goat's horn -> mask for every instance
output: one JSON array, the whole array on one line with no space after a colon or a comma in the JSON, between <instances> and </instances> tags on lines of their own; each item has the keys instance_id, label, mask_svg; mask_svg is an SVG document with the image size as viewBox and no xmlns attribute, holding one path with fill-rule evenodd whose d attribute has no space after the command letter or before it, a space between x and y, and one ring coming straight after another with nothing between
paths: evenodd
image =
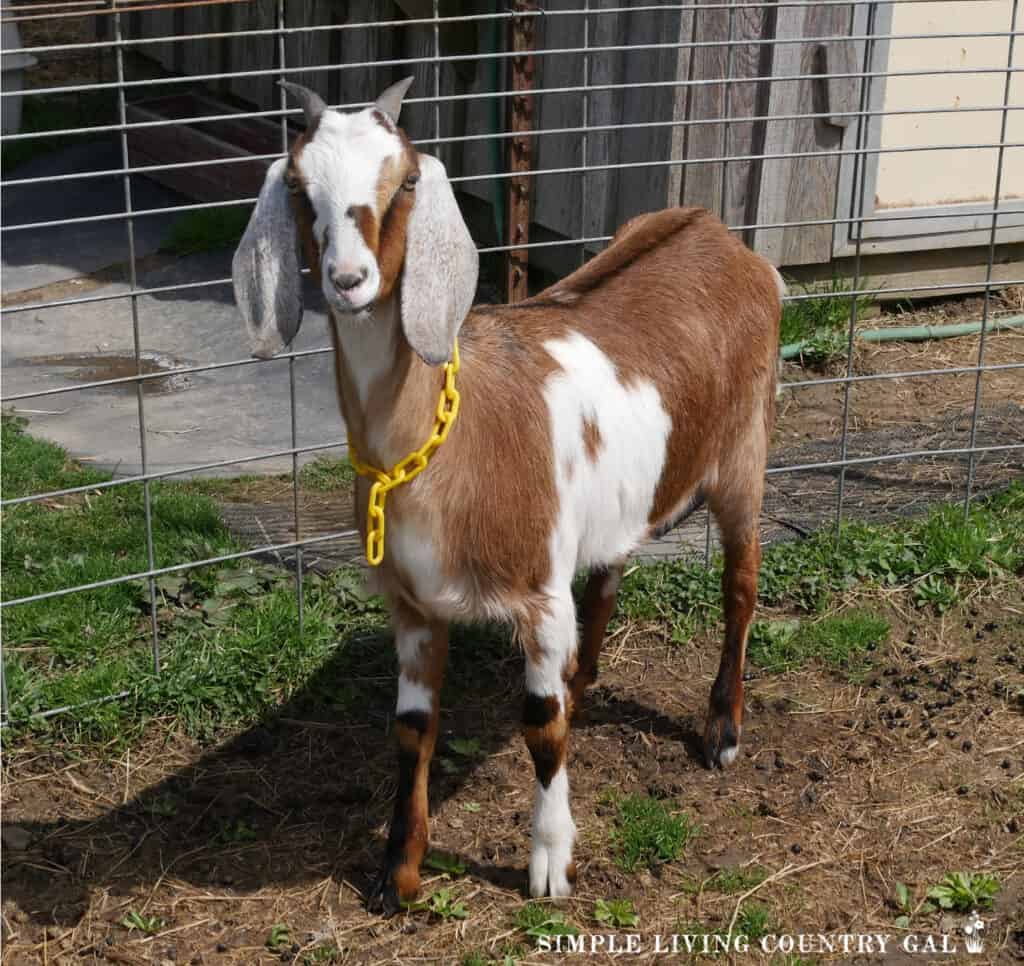
<instances>
[{"instance_id":1,"label":"goat's horn","mask_svg":"<svg viewBox=\"0 0 1024 966\"><path fill-rule=\"evenodd\" d=\"M304 111L307 127L312 127L316 125L327 106L319 95L306 87L282 80L279 85L296 99Z\"/></svg>"},{"instance_id":2,"label":"goat's horn","mask_svg":"<svg viewBox=\"0 0 1024 966\"><path fill-rule=\"evenodd\" d=\"M376 108L383 112L392 122L397 123L401 110L403 99L415 77L411 75L390 86L380 94L375 103Z\"/></svg>"}]
</instances>

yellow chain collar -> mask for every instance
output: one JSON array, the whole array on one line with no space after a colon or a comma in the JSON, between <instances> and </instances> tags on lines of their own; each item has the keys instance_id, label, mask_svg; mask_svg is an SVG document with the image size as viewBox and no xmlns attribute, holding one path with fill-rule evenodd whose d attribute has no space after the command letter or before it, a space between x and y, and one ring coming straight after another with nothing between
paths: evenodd
<instances>
[{"instance_id":1,"label":"yellow chain collar","mask_svg":"<svg viewBox=\"0 0 1024 966\"><path fill-rule=\"evenodd\" d=\"M421 447L401 460L388 472L361 462L354 448L349 445L349 456L356 473L375 480L370 490L367 513L366 557L370 566L377 566L382 562L384 553L385 519L384 512L386 497L390 490L418 475L427 465L432 455L446 439L459 413L460 396L455 385L455 378L460 366L457 340L453 347L452 360L444 365L444 382L437 405L433 433Z\"/></svg>"}]
</instances>

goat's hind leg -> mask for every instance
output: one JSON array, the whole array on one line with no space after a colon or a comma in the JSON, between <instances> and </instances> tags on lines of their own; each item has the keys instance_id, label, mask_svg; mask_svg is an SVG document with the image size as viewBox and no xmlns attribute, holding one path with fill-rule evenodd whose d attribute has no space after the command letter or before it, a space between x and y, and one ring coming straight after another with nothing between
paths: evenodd
<instances>
[{"instance_id":1,"label":"goat's hind leg","mask_svg":"<svg viewBox=\"0 0 1024 966\"><path fill-rule=\"evenodd\" d=\"M757 598L758 573L761 560L759 533L759 518L763 487L762 475L747 475L748 485L736 484L716 494L710 503L720 527L724 552L724 569L722 583L725 637L718 673L711 692L704 736L704 753L708 767L724 767L732 763L738 752L742 724L744 693L743 679L746 641Z\"/></svg>"},{"instance_id":2,"label":"goat's hind leg","mask_svg":"<svg viewBox=\"0 0 1024 966\"><path fill-rule=\"evenodd\" d=\"M582 631L579 649L577 668L569 684L573 716L577 715L586 689L596 681L599 657L608 623L614 610L618 590L624 569L622 565L614 565L607 568L597 568L591 571L583 596L582 609Z\"/></svg>"},{"instance_id":3,"label":"goat's hind leg","mask_svg":"<svg viewBox=\"0 0 1024 966\"><path fill-rule=\"evenodd\" d=\"M444 622L426 621L410 610L399 605L395 609L395 637L400 671L395 723L395 731L398 742L398 784L393 818L390 827L383 870L369 900L369 909L390 916L399 911L402 903L414 899L420 884L419 868L428 844L428 787L429 767L437 736L439 712L439 696L448 650L448 627Z\"/></svg>"}]
</instances>

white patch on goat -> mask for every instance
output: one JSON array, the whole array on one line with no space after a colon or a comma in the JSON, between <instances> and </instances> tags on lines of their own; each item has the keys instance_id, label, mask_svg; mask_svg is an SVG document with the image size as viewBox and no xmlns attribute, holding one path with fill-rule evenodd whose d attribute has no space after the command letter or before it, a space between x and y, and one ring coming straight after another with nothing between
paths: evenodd
<instances>
[{"instance_id":1,"label":"white patch on goat","mask_svg":"<svg viewBox=\"0 0 1024 966\"><path fill-rule=\"evenodd\" d=\"M431 690L420 683L412 680L403 673L399 677L396 716L409 711L417 711L430 712L432 708L433 695Z\"/></svg>"},{"instance_id":2,"label":"white patch on goat","mask_svg":"<svg viewBox=\"0 0 1024 966\"><path fill-rule=\"evenodd\" d=\"M722 767L728 767L734 762L738 752L738 746L732 746L722 750L719 755L719 762Z\"/></svg>"},{"instance_id":3,"label":"white patch on goat","mask_svg":"<svg viewBox=\"0 0 1024 966\"><path fill-rule=\"evenodd\" d=\"M562 767L553 775L547 789L538 781L533 814L531 855L529 865L530 892L533 897L565 897L572 893L572 885L565 874L571 862L576 829L569 807L569 787L566 769Z\"/></svg>"},{"instance_id":4,"label":"white patch on goat","mask_svg":"<svg viewBox=\"0 0 1024 966\"><path fill-rule=\"evenodd\" d=\"M553 580L558 587L579 567L613 564L629 554L647 532L649 515L666 456L666 447L672 424L656 386L646 379L624 386L612 361L595 344L577 331L565 338L546 342L544 347L562 368L549 377L544 389L552 427L553 457L560 510L552 543ZM596 425L602 444L594 460L586 451L582 428L584 419ZM571 475L564 472L566 464L575 467Z\"/></svg>"},{"instance_id":5,"label":"white patch on goat","mask_svg":"<svg viewBox=\"0 0 1024 966\"><path fill-rule=\"evenodd\" d=\"M576 649L576 612L570 589L570 584L566 584L562 592L551 594L545 602L546 610L533 630L537 646L534 652L540 655L539 660L527 660L525 672L526 689L529 693L543 697L555 696L564 710L564 686L563 671Z\"/></svg>"},{"instance_id":6,"label":"white patch on goat","mask_svg":"<svg viewBox=\"0 0 1024 966\"><path fill-rule=\"evenodd\" d=\"M349 372L361 407L366 407L371 387L382 377L394 368L399 325L396 299L388 299L384 304L374 305L371 310L356 317L330 314L330 319L348 365ZM384 442L372 434L388 424L383 420L371 420L369 425L370 445L377 447Z\"/></svg>"},{"instance_id":7,"label":"white patch on goat","mask_svg":"<svg viewBox=\"0 0 1024 966\"><path fill-rule=\"evenodd\" d=\"M400 625L396 629L395 637L397 653L400 667L414 669L420 667L421 646L431 639L431 630L426 626L407 627Z\"/></svg>"},{"instance_id":8,"label":"white patch on goat","mask_svg":"<svg viewBox=\"0 0 1024 966\"><path fill-rule=\"evenodd\" d=\"M477 618L508 619L509 611L495 602L482 600L464 580L445 579L439 553L428 530L413 519L399 517L393 522L388 522L385 552L398 572L408 584L408 589L419 605L435 617L448 620ZM417 487L421 482L422 478L411 483L409 487Z\"/></svg>"},{"instance_id":9,"label":"white patch on goat","mask_svg":"<svg viewBox=\"0 0 1024 966\"><path fill-rule=\"evenodd\" d=\"M538 780L534 807L532 846L530 864L531 894L536 895L568 896L572 890L565 873L572 858L575 829L571 814L567 774L564 766L552 777L547 789ZM567 662L575 652L577 644L576 613L569 582L560 593L553 593L545 603L546 610L533 631L536 636L536 648L529 649L528 654L539 655L539 659L528 659L526 665L526 689L532 695L557 697L561 713L565 712L565 686L563 672Z\"/></svg>"}]
</instances>

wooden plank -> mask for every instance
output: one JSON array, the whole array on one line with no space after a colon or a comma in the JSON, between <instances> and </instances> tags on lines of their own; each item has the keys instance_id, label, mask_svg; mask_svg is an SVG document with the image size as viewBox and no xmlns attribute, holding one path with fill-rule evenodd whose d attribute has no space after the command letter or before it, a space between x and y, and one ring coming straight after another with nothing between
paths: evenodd
<instances>
[{"instance_id":1,"label":"wooden plank","mask_svg":"<svg viewBox=\"0 0 1024 966\"><path fill-rule=\"evenodd\" d=\"M835 215L840 157L819 155L813 157L793 159L784 208L786 220L801 221L830 218ZM827 262L831 257L833 231L830 225L796 227L786 229L780 257L783 265L794 265ZM791 151L806 152L838 151L842 141L842 129L824 119L795 121ZM849 34L851 21L851 7L813 7L808 9L804 28L806 37L817 37ZM798 102L804 112L825 113L828 109L828 95L831 89L834 98L838 81L823 79L798 82ZM800 73L811 75L825 67L820 43L801 44Z\"/></svg>"},{"instance_id":2,"label":"wooden plank","mask_svg":"<svg viewBox=\"0 0 1024 966\"><path fill-rule=\"evenodd\" d=\"M684 204L701 206L718 213L722 206L722 164L691 164L684 167L682 194ZM725 146L723 125L690 125L686 130L684 155L687 161L720 156L724 153ZM688 120L693 121L726 116L726 84L701 84L690 89ZM699 6L694 12L694 43L724 42L728 39L730 10L714 8L701 10ZM701 81L726 77L729 69L727 48L723 46L695 47L692 58L692 79ZM712 0L701 0L702 4Z\"/></svg>"},{"instance_id":3,"label":"wooden plank","mask_svg":"<svg viewBox=\"0 0 1024 966\"><path fill-rule=\"evenodd\" d=\"M690 87L678 86L673 89L672 115L673 125L671 131L669 150L672 160L684 160L687 128L684 123L689 117L690 101ZM677 49L674 76L677 81L690 80L692 75L692 48L684 45L693 43L694 17L692 9L688 8L681 11L676 33L676 42L680 45ZM669 207L684 204L683 195L684 166L674 164L669 170L665 206Z\"/></svg>"},{"instance_id":4,"label":"wooden plank","mask_svg":"<svg viewBox=\"0 0 1024 966\"><path fill-rule=\"evenodd\" d=\"M621 92L618 123L662 122L673 115L674 90L671 86L645 87L640 85L676 81L677 58L675 49L630 52L622 56L622 84L631 85ZM612 233L623 223L638 214L664 207L668 192L670 168L665 164L618 172L615 202L606 234ZM666 162L671 160L671 131L666 125L620 131L618 162ZM625 14L623 42L637 47L665 42L665 38L678 36L679 11L669 9L662 11Z\"/></svg>"},{"instance_id":5,"label":"wooden plank","mask_svg":"<svg viewBox=\"0 0 1024 966\"><path fill-rule=\"evenodd\" d=\"M773 118L765 124L762 154L769 155L786 153L795 139L795 121L774 118L799 113L799 88L796 82L772 80L769 85L767 114ZM758 184L756 220L759 225L786 221L789 190L793 167L789 160L764 160L756 165ZM775 18L774 37L780 40L803 37L807 8L786 6L773 11ZM770 72L773 77L795 76L800 70L800 44L790 43L773 46ZM783 229L757 229L752 240L756 250L778 266L782 264L785 238Z\"/></svg>"}]
</instances>

